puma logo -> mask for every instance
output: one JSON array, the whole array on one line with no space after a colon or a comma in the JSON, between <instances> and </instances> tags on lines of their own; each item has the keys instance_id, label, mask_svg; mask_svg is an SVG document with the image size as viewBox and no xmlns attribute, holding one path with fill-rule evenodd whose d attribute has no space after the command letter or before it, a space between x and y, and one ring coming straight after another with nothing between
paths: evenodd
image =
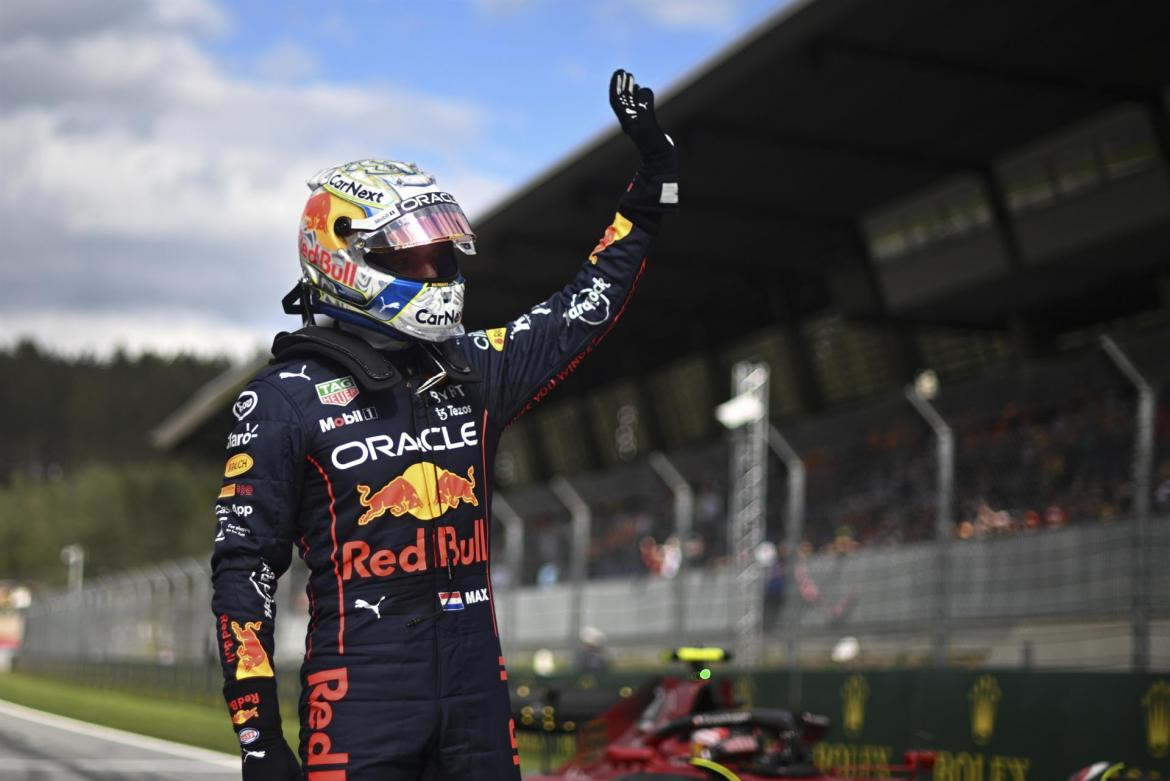
<instances>
[{"instance_id":1,"label":"puma logo","mask_svg":"<svg viewBox=\"0 0 1170 781\"><path fill-rule=\"evenodd\" d=\"M380 604L386 598L383 596L378 599L377 603L372 604L361 598L356 599L354 605L355 608L363 608L370 609L380 620Z\"/></svg>"},{"instance_id":2,"label":"puma logo","mask_svg":"<svg viewBox=\"0 0 1170 781\"><path fill-rule=\"evenodd\" d=\"M249 757L254 757L258 759L264 759L266 756L266 750L251 750L243 749L243 762L247 761Z\"/></svg>"},{"instance_id":3,"label":"puma logo","mask_svg":"<svg viewBox=\"0 0 1170 781\"><path fill-rule=\"evenodd\" d=\"M307 364L301 366L300 372L296 373L288 372L279 372L279 379L302 378L311 381L309 376L305 372Z\"/></svg>"}]
</instances>

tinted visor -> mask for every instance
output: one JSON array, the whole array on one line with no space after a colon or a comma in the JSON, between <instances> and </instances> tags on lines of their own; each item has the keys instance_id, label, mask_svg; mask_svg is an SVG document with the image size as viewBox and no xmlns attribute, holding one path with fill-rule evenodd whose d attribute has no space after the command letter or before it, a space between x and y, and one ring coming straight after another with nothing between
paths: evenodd
<instances>
[{"instance_id":1,"label":"tinted visor","mask_svg":"<svg viewBox=\"0 0 1170 781\"><path fill-rule=\"evenodd\" d=\"M475 239L468 222L460 207L456 203L440 202L428 205L400 215L386 224L362 237L367 249L404 249L440 241L469 242Z\"/></svg>"},{"instance_id":2,"label":"tinted visor","mask_svg":"<svg viewBox=\"0 0 1170 781\"><path fill-rule=\"evenodd\" d=\"M376 269L403 279L419 281L446 281L453 280L459 272L454 245L449 241L440 241L434 243L402 249L378 249L367 251L365 258L366 263Z\"/></svg>"}]
</instances>

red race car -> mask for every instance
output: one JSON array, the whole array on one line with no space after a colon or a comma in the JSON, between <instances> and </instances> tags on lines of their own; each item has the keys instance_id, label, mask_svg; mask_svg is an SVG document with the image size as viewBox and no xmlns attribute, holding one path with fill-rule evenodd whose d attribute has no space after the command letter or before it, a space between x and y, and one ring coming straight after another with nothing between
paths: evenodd
<instances>
[{"instance_id":1,"label":"red race car","mask_svg":"<svg viewBox=\"0 0 1170 781\"><path fill-rule=\"evenodd\" d=\"M810 747L828 731L829 718L809 713L794 714L788 710L738 707L733 698L730 680L712 681L709 664L730 659L730 654L719 648L678 648L669 658L690 664L693 672L689 677L666 676L638 690L584 724L578 732L577 753L554 773L526 777L531 781L580 781L587 778L608 781L687 781L691 779L717 779L749 781L796 777L813 781L860 781L858 776L826 775L813 766ZM902 766L875 766L866 770L888 781L891 777L916 778L919 771L929 771L934 765L933 751L909 751ZM519 703L517 724L532 723L531 713L564 713L563 695L551 690L540 697ZM541 726L546 734L553 730L554 722L545 717Z\"/></svg>"}]
</instances>

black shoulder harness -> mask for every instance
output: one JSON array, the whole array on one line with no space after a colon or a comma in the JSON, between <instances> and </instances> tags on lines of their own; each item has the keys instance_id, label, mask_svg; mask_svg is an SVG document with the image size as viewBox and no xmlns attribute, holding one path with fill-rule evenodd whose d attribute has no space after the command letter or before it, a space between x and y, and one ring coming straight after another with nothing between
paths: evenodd
<instances>
[{"instance_id":1,"label":"black shoulder harness","mask_svg":"<svg viewBox=\"0 0 1170 781\"><path fill-rule=\"evenodd\" d=\"M271 364L293 357L323 357L341 364L363 380L361 384L373 390L380 390L393 387L402 381L401 375L388 359L361 338L336 329L319 326L307 326L295 332L281 332L275 337L272 348L273 357Z\"/></svg>"},{"instance_id":2,"label":"black shoulder harness","mask_svg":"<svg viewBox=\"0 0 1170 781\"><path fill-rule=\"evenodd\" d=\"M401 374L386 356L358 336L333 328L310 325L292 333L282 332L275 337L272 348L273 357L271 364L295 357L323 357L339 363L361 378L362 384L372 390L392 388L403 380ZM417 349L423 350L441 371L445 379L468 382L479 380L478 374L460 351L454 340L438 344L418 344Z\"/></svg>"}]
</instances>

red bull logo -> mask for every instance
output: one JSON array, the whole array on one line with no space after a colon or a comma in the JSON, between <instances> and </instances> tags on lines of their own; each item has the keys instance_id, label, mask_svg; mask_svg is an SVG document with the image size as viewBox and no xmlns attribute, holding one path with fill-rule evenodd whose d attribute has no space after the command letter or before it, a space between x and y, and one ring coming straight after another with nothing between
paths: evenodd
<instances>
[{"instance_id":1,"label":"red bull logo","mask_svg":"<svg viewBox=\"0 0 1170 781\"><path fill-rule=\"evenodd\" d=\"M219 615L219 633L220 645L225 664L230 665L237 662L234 645L229 627L229 617L225 614Z\"/></svg>"},{"instance_id":2,"label":"red bull logo","mask_svg":"<svg viewBox=\"0 0 1170 781\"><path fill-rule=\"evenodd\" d=\"M334 233L333 226L337 219L344 216L354 219L364 218L365 214L361 208L337 198L328 192L319 192L309 199L303 212L298 247L300 259L337 283L351 289L356 289L357 265L338 252L346 247L345 242Z\"/></svg>"},{"instance_id":3,"label":"red bull logo","mask_svg":"<svg viewBox=\"0 0 1170 781\"><path fill-rule=\"evenodd\" d=\"M389 577L399 570L410 573L426 571L432 558L427 549L427 536L422 528L417 528L414 543L396 550L388 548L374 549L365 541L353 540L345 543L342 548L342 579L348 581L355 577L363 579ZM442 526L438 529L434 539L439 548L434 558L440 568L454 567L486 562L489 558L484 518L474 520L472 527L472 536L460 536L453 526Z\"/></svg>"},{"instance_id":4,"label":"red bull logo","mask_svg":"<svg viewBox=\"0 0 1170 781\"><path fill-rule=\"evenodd\" d=\"M334 752L331 737L325 730L332 722L334 703L341 701L348 693L348 681L347 668L342 667L320 671L307 676L306 683L308 690L308 726L312 731L309 735L306 748L307 758L306 764L310 766L329 765L347 765L348 753ZM342 769L330 771L310 771L306 776L311 781L344 781L347 772Z\"/></svg>"},{"instance_id":5,"label":"red bull logo","mask_svg":"<svg viewBox=\"0 0 1170 781\"><path fill-rule=\"evenodd\" d=\"M350 288L355 288L357 267L354 263L343 260L335 260L333 255L312 232L302 232L298 248L300 257L305 262L317 268L327 276L337 282Z\"/></svg>"},{"instance_id":6,"label":"red bull logo","mask_svg":"<svg viewBox=\"0 0 1170 781\"><path fill-rule=\"evenodd\" d=\"M228 701L232 724L241 725L252 719L257 717L261 698L259 692L251 692Z\"/></svg>"},{"instance_id":7,"label":"red bull logo","mask_svg":"<svg viewBox=\"0 0 1170 781\"><path fill-rule=\"evenodd\" d=\"M274 672L266 652L256 633L261 629L262 622L258 621L245 623L242 627L238 622L232 620L231 625L232 632L239 644L236 651L239 660L237 664L236 679L240 680L253 677L274 677Z\"/></svg>"},{"instance_id":8,"label":"red bull logo","mask_svg":"<svg viewBox=\"0 0 1170 781\"><path fill-rule=\"evenodd\" d=\"M420 520L431 520L462 503L478 506L478 501L475 495L474 465L467 469L467 479L429 462L420 462L410 466L400 475L372 494L369 485L357 485L360 504L368 509L358 518L358 525L365 525L389 512L393 517L400 517L408 513Z\"/></svg>"}]
</instances>

